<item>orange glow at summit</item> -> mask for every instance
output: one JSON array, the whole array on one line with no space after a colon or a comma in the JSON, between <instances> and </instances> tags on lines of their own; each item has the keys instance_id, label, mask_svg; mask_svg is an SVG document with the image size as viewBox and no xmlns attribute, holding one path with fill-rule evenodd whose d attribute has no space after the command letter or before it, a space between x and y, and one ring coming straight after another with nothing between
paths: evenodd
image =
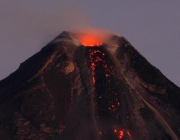
<instances>
[{"instance_id":1,"label":"orange glow at summit","mask_svg":"<svg viewBox=\"0 0 180 140\"><path fill-rule=\"evenodd\" d=\"M82 35L79 37L80 42L85 46L99 46L103 44L103 39L99 36L96 34L90 33L86 33Z\"/></svg>"},{"instance_id":2,"label":"orange glow at summit","mask_svg":"<svg viewBox=\"0 0 180 140\"><path fill-rule=\"evenodd\" d=\"M79 42L80 43L84 46L90 47L97 46L95 47L100 46L101 46L101 45L109 43L110 39L113 36L111 35L115 35L117 34L113 32L105 29L97 28L93 28L89 27L91 28L81 29L79 31L75 31L75 32L71 34L72 38Z\"/></svg>"}]
</instances>

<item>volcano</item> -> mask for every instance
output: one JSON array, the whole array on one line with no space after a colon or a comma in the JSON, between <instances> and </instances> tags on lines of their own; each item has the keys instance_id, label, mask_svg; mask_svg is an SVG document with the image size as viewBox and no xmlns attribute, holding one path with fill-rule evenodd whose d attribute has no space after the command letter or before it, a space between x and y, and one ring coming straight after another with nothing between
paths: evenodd
<instances>
[{"instance_id":1,"label":"volcano","mask_svg":"<svg viewBox=\"0 0 180 140\"><path fill-rule=\"evenodd\" d=\"M105 40L98 36L88 36L83 33L63 32L49 43L36 54L21 64L16 71L0 82L0 139L5 140L99 140L180 140L180 88L167 79L160 71L149 63L123 36L111 34Z\"/></svg>"}]
</instances>

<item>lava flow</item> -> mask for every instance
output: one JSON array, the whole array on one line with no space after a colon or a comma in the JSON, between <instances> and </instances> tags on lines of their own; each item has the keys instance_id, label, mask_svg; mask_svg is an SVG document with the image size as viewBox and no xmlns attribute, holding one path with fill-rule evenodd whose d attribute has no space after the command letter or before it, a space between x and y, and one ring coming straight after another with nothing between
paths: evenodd
<instances>
[{"instance_id":1,"label":"lava flow","mask_svg":"<svg viewBox=\"0 0 180 140\"><path fill-rule=\"evenodd\" d=\"M113 68L113 64L105 51L103 51L103 46L94 46L92 47L88 47L90 62L90 66L92 73L92 81L94 89L94 99L95 108L97 116L96 117L98 121L102 124L106 123L106 120L109 120L111 124L110 125L118 124L119 121L120 123L120 107L121 103L120 102L120 98L118 94L118 90L117 88L119 83L117 81L115 77L115 72ZM112 128L106 128L103 126L99 128L99 136L103 138L104 137L112 136L112 134L115 139L122 139L124 135L124 129L119 124L118 128L120 129Z\"/></svg>"}]
</instances>

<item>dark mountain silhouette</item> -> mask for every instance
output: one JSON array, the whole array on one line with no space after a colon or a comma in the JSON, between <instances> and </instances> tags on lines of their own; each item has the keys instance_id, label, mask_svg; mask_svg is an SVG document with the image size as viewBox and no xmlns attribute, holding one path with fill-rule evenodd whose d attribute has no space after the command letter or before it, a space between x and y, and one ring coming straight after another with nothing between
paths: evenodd
<instances>
[{"instance_id":1,"label":"dark mountain silhouette","mask_svg":"<svg viewBox=\"0 0 180 140\"><path fill-rule=\"evenodd\" d=\"M176 140L180 139L180 88L167 79L160 71L149 63L123 36L111 35L107 41L100 44L92 46L86 46L77 41L79 34L64 32L57 37L43 48L36 54L21 64L18 70L0 82L0 140L49 140L53 139L58 140L96 140L100 139L105 140Z\"/></svg>"}]
</instances>

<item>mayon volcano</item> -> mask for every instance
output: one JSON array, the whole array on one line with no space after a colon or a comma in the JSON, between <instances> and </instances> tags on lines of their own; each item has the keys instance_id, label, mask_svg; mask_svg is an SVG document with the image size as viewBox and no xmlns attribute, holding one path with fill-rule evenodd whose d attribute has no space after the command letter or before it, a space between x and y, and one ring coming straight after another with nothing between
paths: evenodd
<instances>
[{"instance_id":1,"label":"mayon volcano","mask_svg":"<svg viewBox=\"0 0 180 140\"><path fill-rule=\"evenodd\" d=\"M124 37L112 34L105 38L98 35L83 33L63 32L49 43L37 53L22 63L16 71L0 82L0 139L3 140L122 140L180 140L180 88L167 79L160 71L149 63Z\"/></svg>"}]
</instances>

